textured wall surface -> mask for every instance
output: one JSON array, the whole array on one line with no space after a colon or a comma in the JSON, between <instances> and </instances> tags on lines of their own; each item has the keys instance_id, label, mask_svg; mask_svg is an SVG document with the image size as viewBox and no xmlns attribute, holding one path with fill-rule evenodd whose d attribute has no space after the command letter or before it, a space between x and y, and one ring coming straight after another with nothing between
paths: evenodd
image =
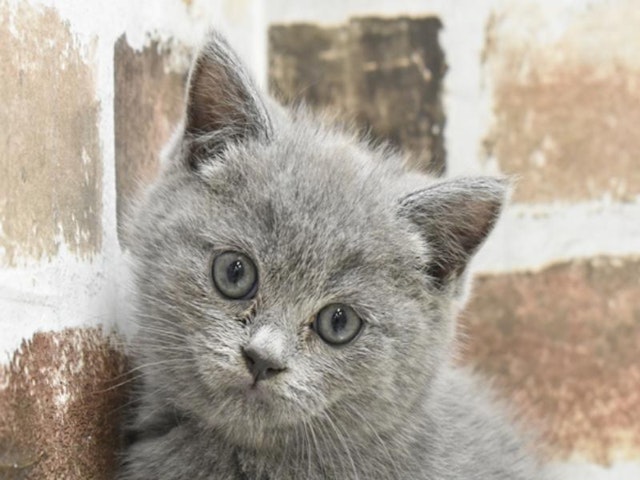
<instances>
[{"instance_id":1,"label":"textured wall surface","mask_svg":"<svg viewBox=\"0 0 640 480\"><path fill-rule=\"evenodd\" d=\"M311 107L334 110L342 113L343 118L353 118L362 130L371 129L372 134L395 145L412 151L411 164L441 176L446 167L443 133L445 120L441 102L442 80L446 68L438 37L442 25L438 17L406 18L352 18L345 26L327 27L305 24L273 26L269 31L269 86L276 96L292 104L303 99Z\"/></svg>"},{"instance_id":2,"label":"textured wall surface","mask_svg":"<svg viewBox=\"0 0 640 480\"><path fill-rule=\"evenodd\" d=\"M157 0L148 2L80 0L0 0L0 311L0 479L107 479L113 477L127 383L126 338L134 330L127 318L127 252L120 228L133 198L158 171L160 151L181 116L187 68L194 49L212 24L225 32L263 86L288 102L304 101L315 108L326 109L411 152L411 165L446 176L483 173L517 175L511 204L474 264L478 275L469 304L461 317L461 361L484 373L517 407L524 422L541 431L546 452L567 480L637 480L640 476L640 362L640 145L636 131L640 118L640 62L638 58L640 3L634 0L456 0L240 0Z\"/></svg>"},{"instance_id":3,"label":"textured wall surface","mask_svg":"<svg viewBox=\"0 0 640 480\"><path fill-rule=\"evenodd\" d=\"M482 276L477 280L474 298L463 317L468 359L492 377L503 392L517 403L529 422L540 430L548 444L548 450L553 456L565 459L575 457L605 464L612 462L637 459L640 455L640 426L635 412L640 411L640 365L636 359L640 342L640 283L638 279L640 261L598 257L594 259L559 263L535 273L515 273L506 275Z\"/></svg>"},{"instance_id":4,"label":"textured wall surface","mask_svg":"<svg viewBox=\"0 0 640 480\"><path fill-rule=\"evenodd\" d=\"M633 201L640 193L640 171L637 167L640 154L640 143L635 126L640 123L640 61L633 51L640 38L637 27L640 15L637 2L618 2L614 5L597 3L569 18L556 10L547 10L534 3L494 12L487 26L485 60L492 79L495 96L495 126L487 141L488 154L495 157L502 171L521 175L522 180L514 196L515 200L528 202L577 201L607 197L620 201ZM569 21L560 31L553 22Z\"/></svg>"},{"instance_id":5,"label":"textured wall surface","mask_svg":"<svg viewBox=\"0 0 640 480\"><path fill-rule=\"evenodd\" d=\"M0 67L3 73L0 94L0 133L0 158L3 174L0 178L0 189L7 198L0 205L0 218L3 234L0 240L3 255L0 262L11 265L20 258L56 255L62 241L76 254L89 255L99 252L101 241L101 180L102 166L98 129L99 104L94 87L95 65L94 51L90 46L83 52L75 45L72 32L53 8L36 9L24 3L12 8L5 2L0 2ZM65 60L53 62L53 58Z\"/></svg>"},{"instance_id":6,"label":"textured wall surface","mask_svg":"<svg viewBox=\"0 0 640 480\"><path fill-rule=\"evenodd\" d=\"M122 436L119 427L127 402L128 368L123 341L132 329L126 315L127 277L125 268L126 250L119 243L118 230L131 200L158 170L160 151L181 116L185 81L190 56L214 17L222 16L222 3L201 8L176 1L157 2L151 7L127 2L25 1L0 0L0 103L0 282L0 479L113 479Z\"/></svg>"},{"instance_id":7,"label":"textured wall surface","mask_svg":"<svg viewBox=\"0 0 640 480\"><path fill-rule=\"evenodd\" d=\"M163 46L154 41L139 52L131 48L123 34L114 46L114 118L115 138L116 198L118 227L121 227L127 208L139 192L140 188L157 174L159 166L159 156L162 148L182 116L186 78L186 70L182 73L170 70L168 45Z\"/></svg>"},{"instance_id":8,"label":"textured wall surface","mask_svg":"<svg viewBox=\"0 0 640 480\"><path fill-rule=\"evenodd\" d=\"M108 479L113 478L120 438L118 425L126 399L122 385L127 379L126 361L119 347L98 329L67 329L57 332L37 333L17 350L7 366L2 367L3 388L0 392L0 410L3 414L0 423L0 478L47 478Z\"/></svg>"},{"instance_id":9,"label":"textured wall surface","mask_svg":"<svg viewBox=\"0 0 640 480\"><path fill-rule=\"evenodd\" d=\"M538 2L502 3L490 12L487 22L483 59L491 100L492 119L484 143L484 162L519 177L512 201L522 210L540 211L547 243L562 243L548 218L567 218L576 210L589 211L574 228L574 239L565 241L565 255L532 269L481 277L464 319L469 335L468 358L494 377L503 390L515 399L534 425L542 427L555 458L609 465L640 460L640 418L634 413L640 410L640 365L636 359L640 337L640 235L626 235L627 225L640 225L638 172L640 165L640 152L634 125L638 123L640 64L631 47L640 40L636 27L640 14L639 2L621 1L617 2L567 2L566 6ZM590 255L566 255L572 244L592 242ZM629 253L621 256L618 249L628 241ZM621 213L620 205L631 208L629 216Z\"/></svg>"}]
</instances>

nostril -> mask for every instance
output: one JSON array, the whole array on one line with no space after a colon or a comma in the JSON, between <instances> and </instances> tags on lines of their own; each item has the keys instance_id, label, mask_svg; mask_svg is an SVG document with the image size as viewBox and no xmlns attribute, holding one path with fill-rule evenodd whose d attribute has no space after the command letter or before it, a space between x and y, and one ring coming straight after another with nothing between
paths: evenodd
<instances>
[{"instance_id":1,"label":"nostril","mask_svg":"<svg viewBox=\"0 0 640 480\"><path fill-rule=\"evenodd\" d=\"M248 367L252 367L255 363L254 359L248 354L246 349L244 347L241 349L242 355Z\"/></svg>"},{"instance_id":2,"label":"nostril","mask_svg":"<svg viewBox=\"0 0 640 480\"><path fill-rule=\"evenodd\" d=\"M249 372L254 376L255 381L269 378L285 370L286 368L282 363L257 349L250 346L251 347L242 348L242 354Z\"/></svg>"}]
</instances>

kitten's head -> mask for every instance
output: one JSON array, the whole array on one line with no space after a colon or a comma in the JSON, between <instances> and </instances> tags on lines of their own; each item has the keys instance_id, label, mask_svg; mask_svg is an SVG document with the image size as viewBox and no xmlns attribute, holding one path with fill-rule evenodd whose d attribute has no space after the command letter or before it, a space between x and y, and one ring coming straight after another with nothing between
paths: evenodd
<instances>
[{"instance_id":1,"label":"kitten's head","mask_svg":"<svg viewBox=\"0 0 640 480\"><path fill-rule=\"evenodd\" d=\"M288 112L260 96L224 40L214 35L195 63L191 74L184 131L176 141L163 172L141 203L130 229L138 295L141 353L149 386L164 401L226 433L232 440L258 446L305 422L320 419L385 430L401 420L428 390L430 382L447 355L466 264L490 231L501 207L505 187L500 181L486 178L437 181L403 170L402 159L387 149L371 147L346 134L321 125L302 110Z\"/></svg>"}]
</instances>

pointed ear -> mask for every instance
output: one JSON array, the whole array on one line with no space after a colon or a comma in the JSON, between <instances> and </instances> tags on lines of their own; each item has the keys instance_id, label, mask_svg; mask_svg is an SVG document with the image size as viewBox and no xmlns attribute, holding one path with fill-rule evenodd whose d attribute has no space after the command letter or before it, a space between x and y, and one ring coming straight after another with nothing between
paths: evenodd
<instances>
[{"instance_id":1,"label":"pointed ear","mask_svg":"<svg viewBox=\"0 0 640 480\"><path fill-rule=\"evenodd\" d=\"M402 198L400 205L400 214L407 218L417 226L430 251L430 263L426 267L427 273L434 278L439 286L443 286L462 275L469 261L494 227L504 202L507 190L507 181L489 177L463 178L440 182Z\"/></svg>"},{"instance_id":2,"label":"pointed ear","mask_svg":"<svg viewBox=\"0 0 640 480\"><path fill-rule=\"evenodd\" d=\"M223 37L216 33L211 33L205 46L199 53L190 71L187 99L185 130L185 138L190 165L196 168L206 158L213 156L222 150L230 143L253 137L268 139L272 133L271 122L263 101L245 67Z\"/></svg>"}]
</instances>

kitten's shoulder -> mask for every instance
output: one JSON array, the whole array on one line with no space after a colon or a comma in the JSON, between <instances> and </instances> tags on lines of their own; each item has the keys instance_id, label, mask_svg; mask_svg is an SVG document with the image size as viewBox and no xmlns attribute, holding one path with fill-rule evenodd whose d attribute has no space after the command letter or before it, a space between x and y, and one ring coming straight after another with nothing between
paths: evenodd
<instances>
[{"instance_id":1,"label":"kitten's shoulder","mask_svg":"<svg viewBox=\"0 0 640 480\"><path fill-rule=\"evenodd\" d=\"M432 459L436 471L442 472L442 478L456 478L494 480L542 480L548 477L541 474L541 466L532 454L534 438L520 428L514 426L514 413L499 401L485 380L468 369L449 366L444 368L433 384L433 389L425 406L427 415L431 418L439 437L436 442L437 448ZM455 471L451 471L451 466L456 466Z\"/></svg>"},{"instance_id":2,"label":"kitten's shoulder","mask_svg":"<svg viewBox=\"0 0 640 480\"><path fill-rule=\"evenodd\" d=\"M227 448L216 436L204 431L194 423L185 421L161 432L157 431L152 436L148 434L136 440L127 450L126 462L119 474L118 480L146 480L153 478L172 480L184 479L195 480L237 480L241 478L231 449Z\"/></svg>"}]
</instances>

